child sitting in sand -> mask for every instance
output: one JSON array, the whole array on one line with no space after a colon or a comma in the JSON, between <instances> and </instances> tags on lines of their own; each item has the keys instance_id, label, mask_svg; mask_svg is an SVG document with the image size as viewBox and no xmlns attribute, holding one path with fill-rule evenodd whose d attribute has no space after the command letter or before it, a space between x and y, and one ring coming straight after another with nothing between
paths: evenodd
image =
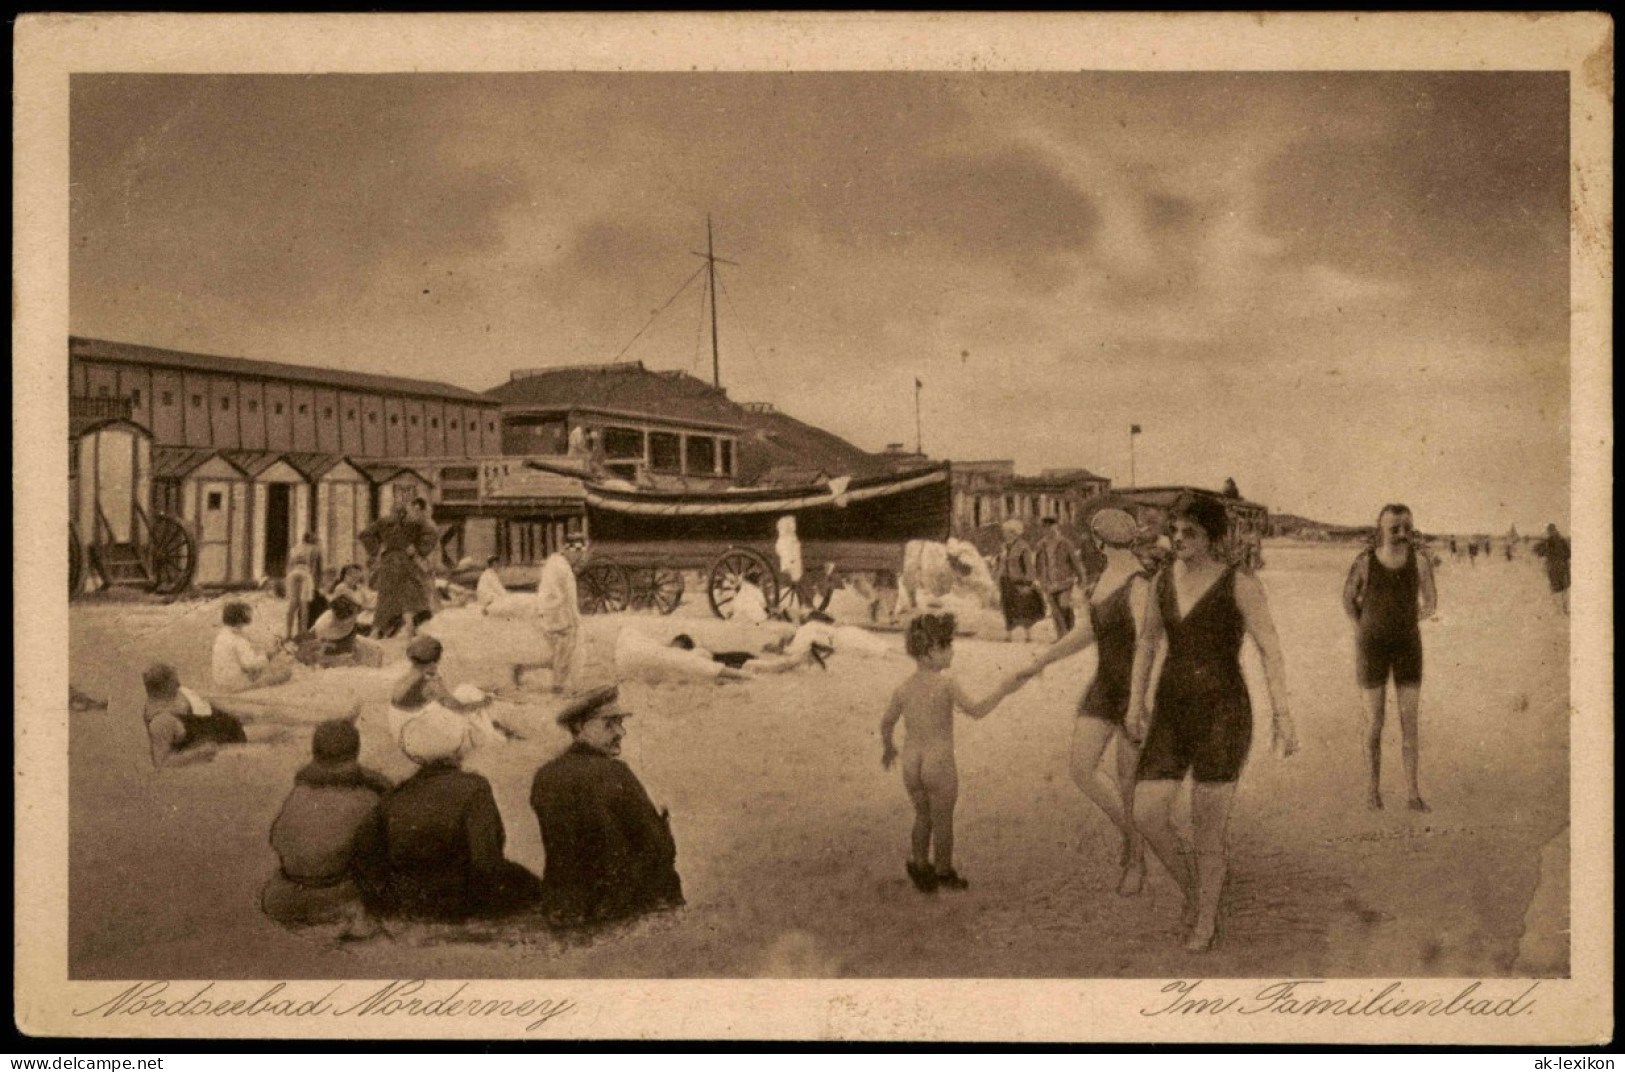
<instances>
[{"instance_id":1,"label":"child sitting in sand","mask_svg":"<svg viewBox=\"0 0 1625 1072\"><path fill-rule=\"evenodd\" d=\"M910 621L906 636L906 651L919 667L894 693L881 723L884 768L889 770L900 754L893 744L893 731L900 718L905 723L905 742L901 753L903 782L915 809L911 857L905 869L918 890L928 893L940 888L963 890L969 885L953 867L953 817L958 788L953 736L953 711L956 706L974 719L982 719L1034 672L1030 666L1003 680L993 692L981 701L972 701L956 678L947 672L952 662L956 622L952 614L923 614Z\"/></svg>"},{"instance_id":2,"label":"child sitting in sand","mask_svg":"<svg viewBox=\"0 0 1625 1072\"><path fill-rule=\"evenodd\" d=\"M253 609L245 602L233 601L226 604L222 613L222 626L215 639L212 651L211 674L216 692L237 692L274 686L291 680L293 667L280 657L271 658L244 633L253 620Z\"/></svg>"},{"instance_id":3,"label":"child sitting in sand","mask_svg":"<svg viewBox=\"0 0 1625 1072\"><path fill-rule=\"evenodd\" d=\"M150 665L142 675L147 699L143 711L154 768L180 766L206 761L215 755L219 746L245 743L247 738L240 720L222 711L215 711L208 702L196 692L181 685L176 669L167 663Z\"/></svg>"}]
</instances>

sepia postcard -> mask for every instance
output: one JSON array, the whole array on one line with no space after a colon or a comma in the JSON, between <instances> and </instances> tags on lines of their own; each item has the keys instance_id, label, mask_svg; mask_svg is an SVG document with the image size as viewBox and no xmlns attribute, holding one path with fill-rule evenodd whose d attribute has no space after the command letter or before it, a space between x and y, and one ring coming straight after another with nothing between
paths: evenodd
<instances>
[{"instance_id":1,"label":"sepia postcard","mask_svg":"<svg viewBox=\"0 0 1625 1072\"><path fill-rule=\"evenodd\" d=\"M16 26L14 114L15 1021L27 1036L66 1038L676 1040L1583 1046L1613 1038L1612 240L1613 22L1603 14L34 15Z\"/></svg>"}]
</instances>

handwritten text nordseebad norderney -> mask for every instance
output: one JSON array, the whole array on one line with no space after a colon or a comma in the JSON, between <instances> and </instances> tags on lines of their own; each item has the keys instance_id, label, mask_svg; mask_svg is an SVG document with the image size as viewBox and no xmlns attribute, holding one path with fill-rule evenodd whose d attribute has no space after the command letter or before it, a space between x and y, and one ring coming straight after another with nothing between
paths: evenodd
<instances>
[{"instance_id":1,"label":"handwritten text nordseebad norderney","mask_svg":"<svg viewBox=\"0 0 1625 1072\"><path fill-rule=\"evenodd\" d=\"M1160 988L1162 997L1140 1009L1141 1016L1248 1015L1387 1017L1486 1016L1509 1017L1528 1015L1535 1005L1533 995L1540 983L1516 984L1522 991L1515 993L1510 985L1501 992L1486 991L1481 980L1447 993L1419 994L1401 982L1361 984L1299 979L1273 982L1245 995L1227 994L1203 980L1176 980Z\"/></svg>"},{"instance_id":2,"label":"handwritten text nordseebad norderney","mask_svg":"<svg viewBox=\"0 0 1625 1072\"><path fill-rule=\"evenodd\" d=\"M75 1017L199 1018L217 1021L234 1017L321 1017L364 1018L425 1017L437 1021L483 1019L523 1024L525 1032L532 1031L577 1007L570 999L541 999L521 1000L484 998L468 991L470 983L429 985L425 980L396 980L383 985L338 984L313 997L289 988L289 983L279 982L251 997L234 995L211 982L184 993L171 993L170 982L149 981L135 984L90 1007L71 1010Z\"/></svg>"}]
</instances>

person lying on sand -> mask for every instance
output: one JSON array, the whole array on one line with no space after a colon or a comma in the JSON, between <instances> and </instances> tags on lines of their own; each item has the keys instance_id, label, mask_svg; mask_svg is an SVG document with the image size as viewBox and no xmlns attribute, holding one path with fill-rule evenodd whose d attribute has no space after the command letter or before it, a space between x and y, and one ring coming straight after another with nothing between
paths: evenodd
<instances>
[{"instance_id":1,"label":"person lying on sand","mask_svg":"<svg viewBox=\"0 0 1625 1072\"><path fill-rule=\"evenodd\" d=\"M905 869L918 890L928 893L940 888L963 891L968 885L953 865L953 823L958 787L953 737L953 713L956 706L974 719L984 718L1036 671L1030 666L1004 679L984 700L972 700L957 679L947 672L952 663L956 622L952 615L922 614L909 623L905 648L919 668L895 690L881 722L883 768L889 770L900 754L893 743L893 730L900 719L905 725L905 742L901 753L903 782L915 809L911 857Z\"/></svg>"},{"instance_id":2,"label":"person lying on sand","mask_svg":"<svg viewBox=\"0 0 1625 1072\"><path fill-rule=\"evenodd\" d=\"M243 744L248 739L241 721L232 715L216 710L198 693L181 685L176 669L168 663L154 663L143 672L146 701L143 710L153 765L158 768L188 765L211 760L222 745Z\"/></svg>"}]
</instances>

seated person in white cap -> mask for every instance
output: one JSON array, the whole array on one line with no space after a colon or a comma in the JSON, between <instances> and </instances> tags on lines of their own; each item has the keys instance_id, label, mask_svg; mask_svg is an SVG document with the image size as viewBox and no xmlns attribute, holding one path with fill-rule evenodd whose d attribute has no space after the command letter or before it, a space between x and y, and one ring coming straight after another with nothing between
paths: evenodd
<instances>
[{"instance_id":1,"label":"seated person in white cap","mask_svg":"<svg viewBox=\"0 0 1625 1072\"><path fill-rule=\"evenodd\" d=\"M482 775L460 769L461 757L468 748L470 728L467 720L442 707L422 713L404 725L400 740L403 751L420 766L416 773L382 798L372 820L357 837L358 867L369 906L378 915L450 922L509 914L534 904L540 887L535 875L504 856L505 832L490 784Z\"/></svg>"},{"instance_id":2,"label":"seated person in white cap","mask_svg":"<svg viewBox=\"0 0 1625 1072\"><path fill-rule=\"evenodd\" d=\"M684 904L680 879L674 865L676 850L669 826L669 812L656 810L640 782L619 757L627 712L618 703L618 690L612 686L595 690L569 703L557 718L571 732L573 743L565 753L538 769L529 798L539 821L546 859L541 892L542 907L555 926L568 926L612 921Z\"/></svg>"}]
</instances>

